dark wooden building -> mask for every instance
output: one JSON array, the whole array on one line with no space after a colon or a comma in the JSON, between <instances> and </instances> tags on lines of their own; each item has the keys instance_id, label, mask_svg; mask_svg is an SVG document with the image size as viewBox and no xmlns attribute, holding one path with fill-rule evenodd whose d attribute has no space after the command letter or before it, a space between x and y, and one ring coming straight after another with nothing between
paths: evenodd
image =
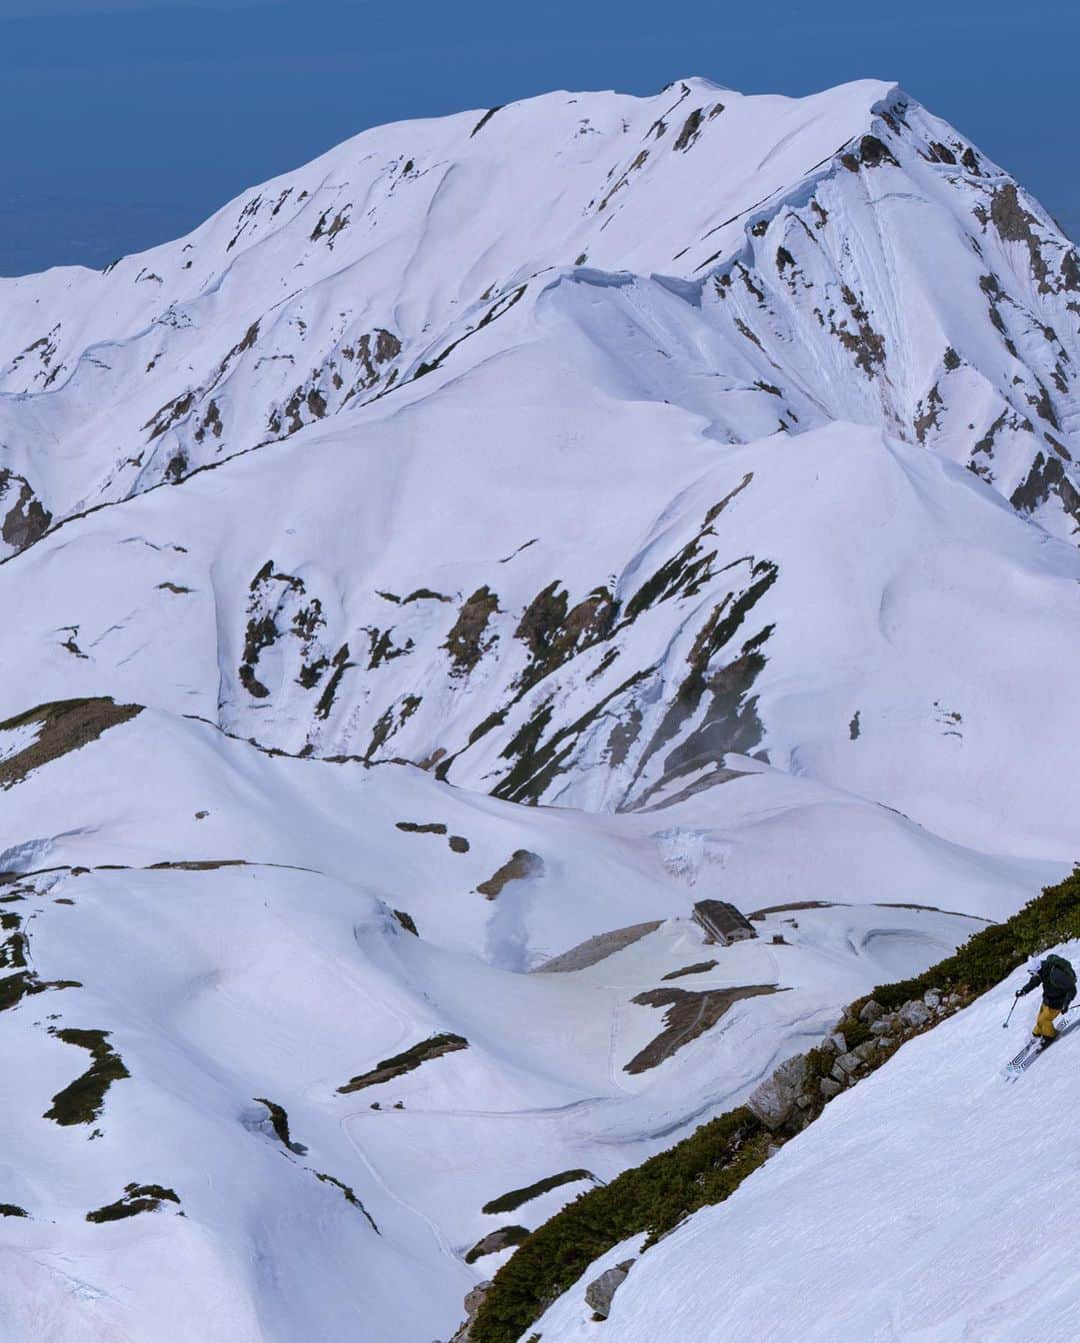
<instances>
[{"instance_id":1,"label":"dark wooden building","mask_svg":"<svg viewBox=\"0 0 1080 1343\"><path fill-rule=\"evenodd\" d=\"M738 941L755 938L758 934L747 918L732 903L716 900L702 900L694 904L693 918L704 930L707 943L719 943L726 946Z\"/></svg>"}]
</instances>

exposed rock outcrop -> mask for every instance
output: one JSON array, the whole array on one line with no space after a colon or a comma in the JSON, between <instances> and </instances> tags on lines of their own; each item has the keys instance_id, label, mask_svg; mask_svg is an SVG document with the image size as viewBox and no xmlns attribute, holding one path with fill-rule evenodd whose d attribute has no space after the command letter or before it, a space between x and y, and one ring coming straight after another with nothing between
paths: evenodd
<instances>
[{"instance_id":1,"label":"exposed rock outcrop","mask_svg":"<svg viewBox=\"0 0 1080 1343\"><path fill-rule=\"evenodd\" d=\"M625 1280L635 1261L630 1259L608 1269L587 1285L585 1292L585 1302L592 1309L594 1320L607 1320L615 1293Z\"/></svg>"},{"instance_id":2,"label":"exposed rock outcrop","mask_svg":"<svg viewBox=\"0 0 1080 1343\"><path fill-rule=\"evenodd\" d=\"M747 1105L770 1130L775 1131L782 1129L809 1107L809 1101L801 1108L798 1101L806 1100L805 1090L808 1068L806 1054L799 1054L782 1063L750 1096Z\"/></svg>"}]
</instances>

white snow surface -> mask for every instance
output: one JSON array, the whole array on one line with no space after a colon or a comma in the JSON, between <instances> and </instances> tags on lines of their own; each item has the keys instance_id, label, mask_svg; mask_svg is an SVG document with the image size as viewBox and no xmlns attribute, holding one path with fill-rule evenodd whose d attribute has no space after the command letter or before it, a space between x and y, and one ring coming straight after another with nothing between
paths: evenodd
<instances>
[{"instance_id":1,"label":"white snow surface","mask_svg":"<svg viewBox=\"0 0 1080 1343\"><path fill-rule=\"evenodd\" d=\"M579 1290L567 1294L534 1326L546 1343L584 1343L614 1336L624 1343L798 1338L806 1343L1025 1343L1043 1337L1075 1338L1080 1327L1080 1271L1062 1248L1062 1220L1080 1196L1080 1172L1062 1152L1062 1126L1080 1101L1073 1039L1066 1038L1014 1083L999 1071L1023 1040L1038 1005L1024 999L1007 1034L1000 1030L1014 990L1027 981L1021 970L970 1008L905 1045L884 1067L832 1102L820 1118L743 1183L725 1203L700 1212L639 1258L616 1294L608 1321L594 1323ZM618 1246L595 1267L600 1270L636 1254L638 1243ZM1076 962L1080 947L1071 944L1055 949Z\"/></svg>"},{"instance_id":2,"label":"white snow surface","mask_svg":"<svg viewBox=\"0 0 1080 1343\"><path fill-rule=\"evenodd\" d=\"M0 1206L0 1339L33 1343L172 1339L426 1343L454 1332L465 1293L508 1255L464 1256L500 1226L535 1228L593 1179L609 1179L742 1100L778 1062L822 1038L843 1005L879 983L919 971L1065 873L1075 855L1080 704L1071 686L1080 651L1076 252L1034 201L968 142L892 85L865 81L803 99L747 97L694 78L649 99L560 92L493 111L374 129L229 205L190 236L97 273L66 268L0 285L0 1068ZM765 986L652 1069L626 1071L665 1024L641 993ZM47 1112L93 1059L66 1031L102 1032L125 1068L89 1121L61 1125ZM762 911L755 942L706 947L690 909L709 897ZM468 1042L392 1079L346 1093L338 1088L434 1035ZM646 922L653 930L586 969L532 973L587 940ZM171 1188L181 1202L119 1220L87 1222L133 1184ZM481 1209L508 1191L578 1169L588 1174L498 1215ZM111 726L104 697L142 710ZM515 879L481 890L516 854ZM289 1146L264 1101L288 1112Z\"/></svg>"}]
</instances>

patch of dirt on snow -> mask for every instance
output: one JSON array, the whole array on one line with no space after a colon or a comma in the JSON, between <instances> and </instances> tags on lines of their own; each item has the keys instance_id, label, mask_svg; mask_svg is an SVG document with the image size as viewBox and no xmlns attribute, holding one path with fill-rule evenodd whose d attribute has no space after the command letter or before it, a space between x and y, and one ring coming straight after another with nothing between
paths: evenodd
<instances>
[{"instance_id":1,"label":"patch of dirt on snow","mask_svg":"<svg viewBox=\"0 0 1080 1343\"><path fill-rule=\"evenodd\" d=\"M662 977L664 981L669 981L677 978L704 973L716 967L719 962L714 959L694 964L670 972Z\"/></svg>"},{"instance_id":2,"label":"patch of dirt on snow","mask_svg":"<svg viewBox=\"0 0 1080 1343\"><path fill-rule=\"evenodd\" d=\"M735 1003L745 998L772 994L778 991L776 985L752 985L725 989L694 992L675 988L649 990L632 998L634 1004L666 1008L665 1029L624 1067L624 1071L635 1075L657 1066L717 1023Z\"/></svg>"},{"instance_id":3,"label":"patch of dirt on snow","mask_svg":"<svg viewBox=\"0 0 1080 1343\"><path fill-rule=\"evenodd\" d=\"M495 900L509 882L543 874L544 863L540 856L527 850L519 849L486 881L479 884L475 889L489 900Z\"/></svg>"},{"instance_id":4,"label":"patch of dirt on snow","mask_svg":"<svg viewBox=\"0 0 1080 1343\"><path fill-rule=\"evenodd\" d=\"M653 932L661 926L661 919L632 925L594 936L567 951L552 958L535 969L531 973L560 973L577 971L596 964Z\"/></svg>"},{"instance_id":5,"label":"patch of dirt on snow","mask_svg":"<svg viewBox=\"0 0 1080 1343\"><path fill-rule=\"evenodd\" d=\"M39 706L0 724L0 733L40 725L35 739L0 761L0 789L7 789L24 780L31 772L98 739L104 732L137 716L142 710L142 706L131 704L117 705L110 696L50 702Z\"/></svg>"}]
</instances>

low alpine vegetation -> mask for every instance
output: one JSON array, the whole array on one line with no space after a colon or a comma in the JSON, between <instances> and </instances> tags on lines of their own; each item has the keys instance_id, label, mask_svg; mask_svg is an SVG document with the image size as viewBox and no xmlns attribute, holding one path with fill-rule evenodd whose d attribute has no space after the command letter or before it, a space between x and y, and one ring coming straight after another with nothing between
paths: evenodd
<instances>
[{"instance_id":1,"label":"low alpine vegetation","mask_svg":"<svg viewBox=\"0 0 1080 1343\"><path fill-rule=\"evenodd\" d=\"M113 1203L87 1213L86 1220L93 1223L101 1223L119 1220L137 1215L144 1212L156 1211L166 1201L180 1205L180 1199L174 1190L157 1185L142 1185L130 1182L125 1188L125 1194Z\"/></svg>"},{"instance_id":2,"label":"low alpine vegetation","mask_svg":"<svg viewBox=\"0 0 1080 1343\"><path fill-rule=\"evenodd\" d=\"M119 1056L107 1042L110 1033L105 1031L64 1028L49 1032L62 1042L88 1050L93 1060L89 1069L53 1097L52 1107L43 1116L65 1126L91 1123L99 1117L103 1109L105 1095L113 1082L130 1077L130 1073Z\"/></svg>"},{"instance_id":3,"label":"low alpine vegetation","mask_svg":"<svg viewBox=\"0 0 1080 1343\"><path fill-rule=\"evenodd\" d=\"M584 1180L597 1183L596 1178L589 1171L582 1169L572 1169L540 1180L528 1186L510 1191L496 1199L485 1204L482 1209L483 1214L493 1215L513 1211L528 1202L560 1186Z\"/></svg>"},{"instance_id":4,"label":"low alpine vegetation","mask_svg":"<svg viewBox=\"0 0 1080 1343\"><path fill-rule=\"evenodd\" d=\"M299 1156L307 1153L307 1146L291 1140L288 1115L284 1107L274 1101L261 1097L256 1097L255 1100L266 1107L269 1112L270 1123L278 1140L288 1149Z\"/></svg>"},{"instance_id":5,"label":"low alpine vegetation","mask_svg":"<svg viewBox=\"0 0 1080 1343\"><path fill-rule=\"evenodd\" d=\"M339 1094L346 1094L399 1077L419 1067L422 1063L447 1053L467 1048L469 1043L464 1037L451 1033L440 1033L420 1042L399 1054L381 1061L370 1071L352 1078L348 1083L338 1088Z\"/></svg>"}]
</instances>

